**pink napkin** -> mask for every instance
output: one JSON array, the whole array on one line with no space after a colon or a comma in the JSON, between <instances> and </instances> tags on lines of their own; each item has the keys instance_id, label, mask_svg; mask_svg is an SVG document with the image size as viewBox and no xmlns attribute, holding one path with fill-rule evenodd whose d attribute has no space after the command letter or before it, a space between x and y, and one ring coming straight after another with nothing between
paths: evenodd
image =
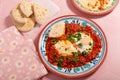
<instances>
[{"instance_id":1,"label":"pink napkin","mask_svg":"<svg viewBox=\"0 0 120 80\"><path fill-rule=\"evenodd\" d=\"M14 26L11 27L5 30L0 33L0 80L35 80L47 74L47 72L45 68L41 62L39 60L36 55L36 52L34 47L33 44L30 39L26 40L24 38L18 31Z\"/></svg>"}]
</instances>

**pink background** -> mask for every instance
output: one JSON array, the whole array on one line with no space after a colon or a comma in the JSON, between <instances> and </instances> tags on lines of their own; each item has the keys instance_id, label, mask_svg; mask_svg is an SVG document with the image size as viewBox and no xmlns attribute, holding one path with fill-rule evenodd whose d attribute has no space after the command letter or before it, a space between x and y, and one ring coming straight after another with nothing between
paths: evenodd
<instances>
[{"instance_id":1,"label":"pink background","mask_svg":"<svg viewBox=\"0 0 120 80\"><path fill-rule=\"evenodd\" d=\"M80 79L71 79L74 80L120 80L120 68L119 70L120 66L120 50L119 52L120 48L120 25L119 27L120 23L120 2L118 5L114 10L114 11L106 15L102 16L95 16L85 15L84 13L80 12L73 7L70 2L70 0L51 0L54 2L60 7L60 11L56 14L56 16L51 19L53 19L60 16L67 15L77 14L78 15L87 17L91 19L97 23L97 24L101 26L101 27L105 33L107 38L108 44L108 53L104 63L103 64L93 75ZM11 10L11 7L12 9L17 2L18 4L18 0L14 0L14 4L13 5L11 1L10 3L10 1L6 3L6 0L0 0L0 31L1 31L8 27L9 26L13 25L12 24L9 17L6 16L8 15L10 10ZM46 77L50 79L51 80L66 80L66 78L62 78L54 74L49 72L49 73ZM37 37L42 27L36 32L36 33L34 37L30 37L34 40L35 43L37 43ZM27 37L29 37L30 36L24 35ZM3 7L1 6L5 6L5 7ZM10 6L8 7L6 7L6 6ZM50 21L49 19L48 21Z\"/></svg>"}]
</instances>

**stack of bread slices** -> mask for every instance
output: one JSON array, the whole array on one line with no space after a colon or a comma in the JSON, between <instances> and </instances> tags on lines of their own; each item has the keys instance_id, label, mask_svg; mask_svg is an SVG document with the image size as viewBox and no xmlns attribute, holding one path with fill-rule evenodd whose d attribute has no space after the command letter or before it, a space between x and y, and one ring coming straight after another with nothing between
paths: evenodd
<instances>
[{"instance_id":1,"label":"stack of bread slices","mask_svg":"<svg viewBox=\"0 0 120 80\"><path fill-rule=\"evenodd\" d=\"M10 15L13 23L17 28L18 30L23 31L29 31L33 29L35 25L35 23L38 23L40 26L46 19L48 14L48 10L42 7L37 3L33 2L28 2L24 0L22 0L20 4L19 4L15 7L13 8Z\"/></svg>"}]
</instances>

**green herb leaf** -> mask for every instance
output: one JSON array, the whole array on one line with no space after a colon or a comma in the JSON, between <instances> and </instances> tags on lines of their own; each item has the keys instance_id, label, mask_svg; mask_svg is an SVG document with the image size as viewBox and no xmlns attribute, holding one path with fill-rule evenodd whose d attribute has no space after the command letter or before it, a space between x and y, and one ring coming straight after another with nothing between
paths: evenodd
<instances>
[{"instance_id":1,"label":"green herb leaf","mask_svg":"<svg viewBox=\"0 0 120 80\"><path fill-rule=\"evenodd\" d=\"M93 46L93 45L90 41L89 46Z\"/></svg>"},{"instance_id":2,"label":"green herb leaf","mask_svg":"<svg viewBox=\"0 0 120 80\"><path fill-rule=\"evenodd\" d=\"M79 55L78 52L72 52L73 55L78 56Z\"/></svg>"},{"instance_id":3,"label":"green herb leaf","mask_svg":"<svg viewBox=\"0 0 120 80\"><path fill-rule=\"evenodd\" d=\"M63 59L61 57L58 61L58 67L62 67L62 65Z\"/></svg>"},{"instance_id":4,"label":"green herb leaf","mask_svg":"<svg viewBox=\"0 0 120 80\"><path fill-rule=\"evenodd\" d=\"M69 41L74 42L74 40L73 36L75 36L73 34L69 34L67 38Z\"/></svg>"},{"instance_id":5,"label":"green herb leaf","mask_svg":"<svg viewBox=\"0 0 120 80\"><path fill-rule=\"evenodd\" d=\"M81 35L79 31L78 33L74 35L74 38L78 39L77 40L78 42L81 38Z\"/></svg>"},{"instance_id":6,"label":"green herb leaf","mask_svg":"<svg viewBox=\"0 0 120 80\"><path fill-rule=\"evenodd\" d=\"M81 47L84 45L81 43L77 44Z\"/></svg>"},{"instance_id":7,"label":"green herb leaf","mask_svg":"<svg viewBox=\"0 0 120 80\"><path fill-rule=\"evenodd\" d=\"M56 38L52 40L52 44L56 44L58 42L58 38L57 40Z\"/></svg>"},{"instance_id":8,"label":"green herb leaf","mask_svg":"<svg viewBox=\"0 0 120 80\"><path fill-rule=\"evenodd\" d=\"M62 63L63 61L63 59L61 57L58 61L58 63Z\"/></svg>"},{"instance_id":9,"label":"green herb leaf","mask_svg":"<svg viewBox=\"0 0 120 80\"><path fill-rule=\"evenodd\" d=\"M80 58L72 58L72 61L77 62L79 59Z\"/></svg>"},{"instance_id":10,"label":"green herb leaf","mask_svg":"<svg viewBox=\"0 0 120 80\"><path fill-rule=\"evenodd\" d=\"M89 53L85 51L83 52L82 53L83 56L87 56L88 54Z\"/></svg>"},{"instance_id":11,"label":"green herb leaf","mask_svg":"<svg viewBox=\"0 0 120 80\"><path fill-rule=\"evenodd\" d=\"M81 39L81 35L79 31L77 34L69 34L67 38L68 40L72 42L76 42L80 40Z\"/></svg>"},{"instance_id":12,"label":"green herb leaf","mask_svg":"<svg viewBox=\"0 0 120 80\"><path fill-rule=\"evenodd\" d=\"M57 66L61 68L62 66L61 62L60 64L59 62Z\"/></svg>"}]
</instances>

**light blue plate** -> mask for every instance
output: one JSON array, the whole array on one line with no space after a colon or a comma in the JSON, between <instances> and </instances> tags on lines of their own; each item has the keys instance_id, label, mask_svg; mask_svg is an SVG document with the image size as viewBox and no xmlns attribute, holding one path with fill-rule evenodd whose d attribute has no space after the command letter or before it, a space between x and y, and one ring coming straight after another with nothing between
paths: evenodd
<instances>
[{"instance_id":1,"label":"light blue plate","mask_svg":"<svg viewBox=\"0 0 120 80\"><path fill-rule=\"evenodd\" d=\"M90 20L80 17L72 15L70 16L64 16L56 19L52 21L45 27L40 35L39 42L39 53L42 60L46 67L53 72L57 73L58 74L68 77L72 77L72 76L76 77L87 74L96 69L103 61L105 57L107 46L106 40L102 30L99 28L97 24ZM81 25L84 27L87 25L89 25L93 28L97 35L101 38L102 42L102 47L100 52L95 59L83 66L77 67L71 69L59 68L56 66L55 66L48 62L48 59L47 59L45 47L46 47L46 41L48 37L48 34L52 26L56 24L57 23L59 22L63 22L67 24L68 23L80 24Z\"/></svg>"}]
</instances>

